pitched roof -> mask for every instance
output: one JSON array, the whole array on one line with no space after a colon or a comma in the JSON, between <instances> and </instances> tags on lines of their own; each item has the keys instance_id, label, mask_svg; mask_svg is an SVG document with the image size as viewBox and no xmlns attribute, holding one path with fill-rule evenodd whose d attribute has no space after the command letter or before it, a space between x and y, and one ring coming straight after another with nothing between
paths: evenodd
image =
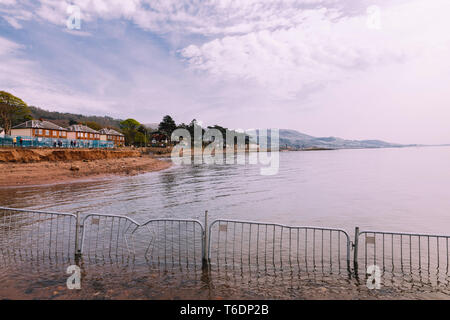
<instances>
[{"instance_id":1,"label":"pitched roof","mask_svg":"<svg viewBox=\"0 0 450 320\"><path fill-rule=\"evenodd\" d=\"M23 123L13 127L12 129L24 129L28 128L45 129L58 130L63 131L67 131L66 129L48 121L34 120L30 120Z\"/></svg>"},{"instance_id":2,"label":"pitched roof","mask_svg":"<svg viewBox=\"0 0 450 320\"><path fill-rule=\"evenodd\" d=\"M100 130L99 133L106 135L113 135L120 136L124 136L123 134L113 129L108 128L104 128Z\"/></svg>"},{"instance_id":3,"label":"pitched roof","mask_svg":"<svg viewBox=\"0 0 450 320\"><path fill-rule=\"evenodd\" d=\"M99 133L99 132L88 127L84 125L74 125L67 127L68 132L69 131L82 132L95 133L95 134Z\"/></svg>"}]
</instances>

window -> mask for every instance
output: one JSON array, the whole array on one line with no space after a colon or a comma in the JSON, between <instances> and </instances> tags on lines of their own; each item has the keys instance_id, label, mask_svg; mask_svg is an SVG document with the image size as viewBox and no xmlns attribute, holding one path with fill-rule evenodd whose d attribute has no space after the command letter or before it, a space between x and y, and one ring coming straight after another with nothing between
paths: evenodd
<instances>
[{"instance_id":1,"label":"window","mask_svg":"<svg viewBox=\"0 0 450 320\"><path fill-rule=\"evenodd\" d=\"M50 135L50 131L49 130L45 130L45 135Z\"/></svg>"},{"instance_id":2,"label":"window","mask_svg":"<svg viewBox=\"0 0 450 320\"><path fill-rule=\"evenodd\" d=\"M39 129L35 129L34 131L35 135L38 135L39 133Z\"/></svg>"},{"instance_id":3,"label":"window","mask_svg":"<svg viewBox=\"0 0 450 320\"><path fill-rule=\"evenodd\" d=\"M53 131L53 136L57 136L57 131Z\"/></svg>"},{"instance_id":4,"label":"window","mask_svg":"<svg viewBox=\"0 0 450 320\"><path fill-rule=\"evenodd\" d=\"M39 129L39 135L43 135L43 130L41 129Z\"/></svg>"}]
</instances>

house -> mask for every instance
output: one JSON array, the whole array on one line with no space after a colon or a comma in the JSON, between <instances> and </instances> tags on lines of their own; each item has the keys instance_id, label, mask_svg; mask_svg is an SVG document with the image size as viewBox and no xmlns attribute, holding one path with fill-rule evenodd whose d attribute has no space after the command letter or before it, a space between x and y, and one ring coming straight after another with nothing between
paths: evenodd
<instances>
[{"instance_id":1,"label":"house","mask_svg":"<svg viewBox=\"0 0 450 320\"><path fill-rule=\"evenodd\" d=\"M47 138L67 138L67 133L68 135L67 129L61 127L55 124L48 121L38 120L30 120L23 123L13 127L11 130L11 135L14 136L32 137Z\"/></svg>"},{"instance_id":2,"label":"house","mask_svg":"<svg viewBox=\"0 0 450 320\"><path fill-rule=\"evenodd\" d=\"M73 125L68 127L67 126L68 133L67 138L73 140L77 139L80 140L85 140L89 141L96 140L100 140L100 134L99 132L88 127L84 125Z\"/></svg>"},{"instance_id":3,"label":"house","mask_svg":"<svg viewBox=\"0 0 450 320\"><path fill-rule=\"evenodd\" d=\"M166 146L168 142L167 136L163 133L159 131L155 131L151 136L151 141L152 147L166 147Z\"/></svg>"},{"instance_id":4,"label":"house","mask_svg":"<svg viewBox=\"0 0 450 320\"><path fill-rule=\"evenodd\" d=\"M114 146L123 146L125 143L125 136L121 133L113 129L108 128L104 128L99 131L99 132L102 138L101 140L112 141L114 142Z\"/></svg>"}]
</instances>

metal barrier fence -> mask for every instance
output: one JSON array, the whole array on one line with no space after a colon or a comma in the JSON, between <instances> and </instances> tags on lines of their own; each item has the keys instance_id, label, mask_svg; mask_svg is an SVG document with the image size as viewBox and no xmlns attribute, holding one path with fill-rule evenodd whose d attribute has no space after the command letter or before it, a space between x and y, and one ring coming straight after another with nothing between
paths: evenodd
<instances>
[{"instance_id":1,"label":"metal barrier fence","mask_svg":"<svg viewBox=\"0 0 450 320\"><path fill-rule=\"evenodd\" d=\"M0 253L9 256L49 257L70 258L81 255L88 259L124 258L141 259L146 263L169 266L195 266L200 265L219 269L223 267L252 268L262 268L267 271L275 270L322 271L335 273L345 269L358 275L366 275L367 268L372 265L379 266L384 277L389 274L393 277L409 274L413 280L415 274L433 276L437 282L449 282L449 236L375 231L360 231L356 227L354 243L351 243L348 233L341 229L300 226L289 226L278 224L233 220L216 220L208 226L206 214L204 224L197 220L183 219L153 219L141 224L128 217L119 215L87 214L81 217L77 214L8 208L0 207ZM351 270L351 252L353 248L353 270Z\"/></svg>"},{"instance_id":2,"label":"metal barrier fence","mask_svg":"<svg viewBox=\"0 0 450 320\"><path fill-rule=\"evenodd\" d=\"M64 255L71 257L75 255L76 251L76 224L77 218L75 214L52 212L48 212L32 210L12 209L0 207L0 229L1 233L0 242L0 250L4 253L6 252L10 255L25 255L36 256L40 255L51 256L59 256Z\"/></svg>"},{"instance_id":3,"label":"metal barrier fence","mask_svg":"<svg viewBox=\"0 0 450 320\"><path fill-rule=\"evenodd\" d=\"M378 266L383 274L389 273L393 276L406 274L412 275L433 274L436 281L447 280L449 269L449 240L450 236L425 234L375 231L359 231L358 226L355 230L354 269L356 274L361 273L365 274L368 266L373 265Z\"/></svg>"},{"instance_id":4,"label":"metal barrier fence","mask_svg":"<svg viewBox=\"0 0 450 320\"><path fill-rule=\"evenodd\" d=\"M178 266L195 266L202 263L205 248L204 243L204 239L205 233L202 225L198 220L184 219L153 219L141 225L133 234L133 240L138 251L136 255L144 256L147 262L151 264Z\"/></svg>"},{"instance_id":5,"label":"metal barrier fence","mask_svg":"<svg viewBox=\"0 0 450 320\"><path fill-rule=\"evenodd\" d=\"M217 266L260 267L264 269L281 270L285 267L298 270L311 271L319 270L333 272L338 272L342 269L350 269L350 238L344 230L328 228L298 226L289 226L277 224L232 220L217 220L210 224L208 253L211 264Z\"/></svg>"},{"instance_id":6,"label":"metal barrier fence","mask_svg":"<svg viewBox=\"0 0 450 320\"><path fill-rule=\"evenodd\" d=\"M132 256L135 254L135 250L130 239L133 233L141 225L129 217L116 215L93 214L89 214L84 217L80 226L82 236L80 248L78 253L91 258L119 257Z\"/></svg>"},{"instance_id":7,"label":"metal barrier fence","mask_svg":"<svg viewBox=\"0 0 450 320\"><path fill-rule=\"evenodd\" d=\"M64 148L114 148L114 141L90 140L71 139L57 138L44 138L24 136L0 136L0 146L19 147L40 147L57 148L55 147ZM14 146L13 138L16 138L16 142ZM22 138L22 143L19 142Z\"/></svg>"}]
</instances>

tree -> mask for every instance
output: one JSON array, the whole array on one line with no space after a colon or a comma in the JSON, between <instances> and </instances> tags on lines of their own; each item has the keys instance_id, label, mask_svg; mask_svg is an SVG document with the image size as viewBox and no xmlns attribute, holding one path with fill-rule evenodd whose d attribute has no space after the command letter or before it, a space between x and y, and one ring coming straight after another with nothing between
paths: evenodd
<instances>
[{"instance_id":1,"label":"tree","mask_svg":"<svg viewBox=\"0 0 450 320\"><path fill-rule=\"evenodd\" d=\"M134 138L134 144L137 146L141 146L141 147L146 144L146 140L147 140L145 135L141 132L137 132Z\"/></svg>"},{"instance_id":2,"label":"tree","mask_svg":"<svg viewBox=\"0 0 450 320\"><path fill-rule=\"evenodd\" d=\"M86 126L94 130L98 131L102 129L102 126L96 122L92 121L88 121L87 123L86 121Z\"/></svg>"},{"instance_id":3,"label":"tree","mask_svg":"<svg viewBox=\"0 0 450 320\"><path fill-rule=\"evenodd\" d=\"M138 132L142 134L144 139L141 142L141 146L142 144L143 143L146 147L150 138L151 134L153 131L153 130L149 128L144 125L142 125L138 128Z\"/></svg>"},{"instance_id":4,"label":"tree","mask_svg":"<svg viewBox=\"0 0 450 320\"><path fill-rule=\"evenodd\" d=\"M120 121L120 126L121 130L125 136L125 141L127 145L133 145L135 142L135 137L138 132L138 128L142 125L139 122L134 119L127 119L121 122Z\"/></svg>"},{"instance_id":5,"label":"tree","mask_svg":"<svg viewBox=\"0 0 450 320\"><path fill-rule=\"evenodd\" d=\"M9 93L4 91L0 91L0 126L2 126L6 134L10 134L12 125L17 119L24 118L30 115L30 111L27 105L24 101L17 97Z\"/></svg>"},{"instance_id":6,"label":"tree","mask_svg":"<svg viewBox=\"0 0 450 320\"><path fill-rule=\"evenodd\" d=\"M187 127L187 129L190 133L193 145L196 137L195 136L195 131L197 130L201 132L201 137L203 137L205 130L199 125L197 120L195 119L193 119Z\"/></svg>"},{"instance_id":7,"label":"tree","mask_svg":"<svg viewBox=\"0 0 450 320\"><path fill-rule=\"evenodd\" d=\"M158 130L166 135L169 141L171 141L171 136L173 131L176 130L177 126L175 122L170 115L166 115L161 122L158 127Z\"/></svg>"}]
</instances>

